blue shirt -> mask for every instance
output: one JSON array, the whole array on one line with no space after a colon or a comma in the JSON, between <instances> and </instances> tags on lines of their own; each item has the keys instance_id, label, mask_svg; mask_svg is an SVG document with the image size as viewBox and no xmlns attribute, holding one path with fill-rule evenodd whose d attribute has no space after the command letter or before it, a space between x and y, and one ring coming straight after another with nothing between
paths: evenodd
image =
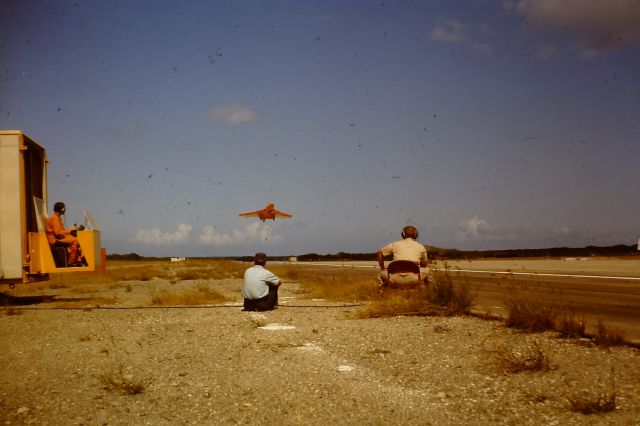
<instances>
[{"instance_id":1,"label":"blue shirt","mask_svg":"<svg viewBox=\"0 0 640 426\"><path fill-rule=\"evenodd\" d=\"M279 278L259 264L254 266L245 270L244 277L244 286L242 292L243 298L254 300L267 296L269 292L268 283L275 285L279 282Z\"/></svg>"}]
</instances>

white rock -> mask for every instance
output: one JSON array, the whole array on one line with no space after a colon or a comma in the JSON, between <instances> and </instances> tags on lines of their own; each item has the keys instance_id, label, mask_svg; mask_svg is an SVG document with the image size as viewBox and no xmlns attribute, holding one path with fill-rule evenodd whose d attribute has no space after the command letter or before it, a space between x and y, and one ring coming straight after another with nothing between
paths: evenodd
<instances>
[{"instance_id":1,"label":"white rock","mask_svg":"<svg viewBox=\"0 0 640 426\"><path fill-rule=\"evenodd\" d=\"M264 314L258 313L251 313L250 315L252 319L258 320L262 320L267 318L266 317Z\"/></svg>"},{"instance_id":2,"label":"white rock","mask_svg":"<svg viewBox=\"0 0 640 426\"><path fill-rule=\"evenodd\" d=\"M265 330L288 330L295 329L295 327L291 325L275 323L270 323L272 324L267 324L266 326L258 327Z\"/></svg>"},{"instance_id":3,"label":"white rock","mask_svg":"<svg viewBox=\"0 0 640 426\"><path fill-rule=\"evenodd\" d=\"M321 352L323 351L322 347L315 343L304 343L303 346L299 347L299 350L313 352Z\"/></svg>"}]
</instances>

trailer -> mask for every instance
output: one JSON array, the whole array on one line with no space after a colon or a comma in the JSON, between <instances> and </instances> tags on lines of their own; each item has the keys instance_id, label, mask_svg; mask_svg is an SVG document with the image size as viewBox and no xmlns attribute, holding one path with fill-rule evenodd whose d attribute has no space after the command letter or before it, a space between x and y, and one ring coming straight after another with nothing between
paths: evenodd
<instances>
[{"instance_id":1,"label":"trailer","mask_svg":"<svg viewBox=\"0 0 640 426\"><path fill-rule=\"evenodd\" d=\"M46 238L47 202L47 164L46 149L20 130L0 130L0 284L12 285L47 280L50 273L62 273L96 271L103 270L105 253L101 248L100 231L90 213L84 212L88 225L86 229L77 231L77 237L86 261L86 266L70 267L66 264L66 256L56 253L56 248L50 246Z\"/></svg>"}]
</instances>

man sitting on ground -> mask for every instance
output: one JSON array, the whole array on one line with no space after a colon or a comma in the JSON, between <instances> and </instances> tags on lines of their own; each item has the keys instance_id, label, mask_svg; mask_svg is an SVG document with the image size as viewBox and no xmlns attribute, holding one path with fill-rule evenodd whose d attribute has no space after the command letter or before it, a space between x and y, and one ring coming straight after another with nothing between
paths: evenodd
<instances>
[{"instance_id":1,"label":"man sitting on ground","mask_svg":"<svg viewBox=\"0 0 640 426\"><path fill-rule=\"evenodd\" d=\"M426 268L428 262L426 249L424 245L416 241L418 237L418 232L416 228L412 226L405 226L401 234L403 239L386 245L378 250L377 255L378 261L381 271L379 275L379 282L381 286L388 286L392 288L414 288L423 283L422 274L426 282L427 276L427 272L421 273L402 271L395 273L389 274L385 267L384 260L384 256L393 255L393 261L398 261L400 260L413 262L418 268L414 268L418 271L420 267Z\"/></svg>"},{"instance_id":2,"label":"man sitting on ground","mask_svg":"<svg viewBox=\"0 0 640 426\"><path fill-rule=\"evenodd\" d=\"M264 267L267 262L267 257L265 253L256 253L254 260L254 266L245 270L244 277L244 284L242 292L244 299L244 311L261 311L272 310L278 303L278 289L281 283L280 279L275 275Z\"/></svg>"},{"instance_id":3,"label":"man sitting on ground","mask_svg":"<svg viewBox=\"0 0 640 426\"><path fill-rule=\"evenodd\" d=\"M47 219L46 224L46 234L48 242L50 246L61 245L66 247L69 255L67 264L72 267L79 266L83 266L79 243L77 238L73 234L76 229L75 225L65 229L64 223L61 216L65 214L66 208L64 202L56 202L54 205L54 214Z\"/></svg>"}]
</instances>

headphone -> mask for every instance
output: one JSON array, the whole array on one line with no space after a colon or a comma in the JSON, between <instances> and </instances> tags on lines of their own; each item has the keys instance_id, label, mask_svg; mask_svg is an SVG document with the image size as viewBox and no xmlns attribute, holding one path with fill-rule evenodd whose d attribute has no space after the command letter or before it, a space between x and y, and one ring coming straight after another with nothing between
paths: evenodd
<instances>
[{"instance_id":1,"label":"headphone","mask_svg":"<svg viewBox=\"0 0 640 426\"><path fill-rule=\"evenodd\" d=\"M56 202L54 205L54 212L60 213L64 212L65 208L65 204L62 202Z\"/></svg>"},{"instance_id":2,"label":"headphone","mask_svg":"<svg viewBox=\"0 0 640 426\"><path fill-rule=\"evenodd\" d=\"M406 233L410 233L410 231L413 231L414 236L415 235L414 239L417 239L418 237L418 231L415 227L411 226L408 226L404 227L401 233L401 237L404 239L407 238Z\"/></svg>"}]
</instances>

